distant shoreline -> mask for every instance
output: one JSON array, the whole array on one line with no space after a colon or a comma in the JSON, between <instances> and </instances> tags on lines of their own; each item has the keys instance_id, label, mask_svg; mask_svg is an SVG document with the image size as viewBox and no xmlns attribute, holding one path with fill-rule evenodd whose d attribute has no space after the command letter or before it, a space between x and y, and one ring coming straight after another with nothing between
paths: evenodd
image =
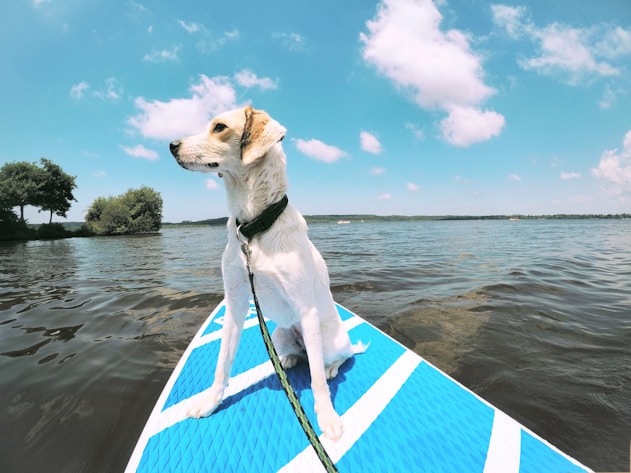
<instances>
[{"instance_id":1,"label":"distant shoreline","mask_svg":"<svg viewBox=\"0 0 631 473\"><path fill-rule=\"evenodd\" d=\"M365 222L389 222L412 221L459 221L482 220L492 220L496 221L505 220L592 220L596 219L607 220L631 219L631 212L621 214L564 214L542 215L525 215L521 214L507 215L451 215L429 216L408 216L396 215L384 216L368 214L311 215L305 215L306 223L332 223L349 224ZM162 222L162 228L192 227L205 226L222 226L227 223L228 217L195 221L167 222ZM59 222L67 231L77 231L85 222ZM32 228L37 229L41 224L28 224Z\"/></svg>"},{"instance_id":2,"label":"distant shoreline","mask_svg":"<svg viewBox=\"0 0 631 473\"><path fill-rule=\"evenodd\" d=\"M482 215L478 216L460 215L422 216L407 216L397 215L383 216L367 214L314 215L304 215L305 218L308 223L338 223L385 222L412 221L455 221L478 220L566 220L593 219L631 219L631 213L623 214L565 214L543 215L524 215L520 214L508 215ZM221 218L211 219L196 221L184 221L177 223L163 222L162 227L208 226L225 225L228 219L226 216Z\"/></svg>"}]
</instances>

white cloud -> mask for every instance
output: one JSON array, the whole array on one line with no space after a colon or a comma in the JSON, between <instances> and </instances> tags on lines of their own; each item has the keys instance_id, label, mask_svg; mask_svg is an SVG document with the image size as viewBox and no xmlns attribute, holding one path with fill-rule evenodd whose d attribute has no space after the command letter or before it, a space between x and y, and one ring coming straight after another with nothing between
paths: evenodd
<instances>
[{"instance_id":1,"label":"white cloud","mask_svg":"<svg viewBox=\"0 0 631 473\"><path fill-rule=\"evenodd\" d=\"M144 17L150 14L150 12L148 8L141 4L137 2L133 1L129 1L128 3L130 14L130 16L135 17Z\"/></svg>"},{"instance_id":2,"label":"white cloud","mask_svg":"<svg viewBox=\"0 0 631 473\"><path fill-rule=\"evenodd\" d=\"M504 116L493 111L482 111L476 108L470 107L452 107L449 111L448 117L442 120L440 124L440 128L446 141L455 146L466 147L474 143L487 140L495 136L498 136L505 124Z\"/></svg>"},{"instance_id":3,"label":"white cloud","mask_svg":"<svg viewBox=\"0 0 631 473\"><path fill-rule=\"evenodd\" d=\"M503 5L491 5L491 9L495 24L505 29L508 35L512 37L519 37L523 32L523 24L522 19L527 9L524 6L514 7Z\"/></svg>"},{"instance_id":4,"label":"white cloud","mask_svg":"<svg viewBox=\"0 0 631 473\"><path fill-rule=\"evenodd\" d=\"M621 72L606 62L598 62L595 58L592 50L589 45L590 34L589 30L574 28L557 24L553 24L541 30L534 31L533 36L538 40L541 51L539 56L519 61L520 66L525 69L532 69L543 75L562 77L568 84L575 85L582 81L585 77L617 75Z\"/></svg>"},{"instance_id":5,"label":"white cloud","mask_svg":"<svg viewBox=\"0 0 631 473\"><path fill-rule=\"evenodd\" d=\"M121 98L123 91L122 87L118 86L118 81L114 78L107 78L105 81L105 85L103 89L98 90L94 91L93 95L105 101L117 101Z\"/></svg>"},{"instance_id":6,"label":"white cloud","mask_svg":"<svg viewBox=\"0 0 631 473\"><path fill-rule=\"evenodd\" d=\"M271 79L266 77L262 78L257 77L252 71L244 69L236 74L234 77L237 83L241 86L247 88L258 87L263 90L274 89L278 88L277 84Z\"/></svg>"},{"instance_id":7,"label":"white cloud","mask_svg":"<svg viewBox=\"0 0 631 473\"><path fill-rule=\"evenodd\" d=\"M52 1L50 0L32 0L34 6L37 7L45 3L49 3Z\"/></svg>"},{"instance_id":8,"label":"white cloud","mask_svg":"<svg viewBox=\"0 0 631 473\"><path fill-rule=\"evenodd\" d=\"M73 99L78 100L82 99L84 96L84 92L88 90L90 87L88 83L84 81L81 81L81 82L72 86L70 90L70 95Z\"/></svg>"},{"instance_id":9,"label":"white cloud","mask_svg":"<svg viewBox=\"0 0 631 473\"><path fill-rule=\"evenodd\" d=\"M562 172L559 177L563 180L569 180L578 179L582 177L581 173L575 172Z\"/></svg>"},{"instance_id":10,"label":"white cloud","mask_svg":"<svg viewBox=\"0 0 631 473\"><path fill-rule=\"evenodd\" d=\"M413 183L407 183L407 189L411 191L416 191L420 190L420 186L417 185Z\"/></svg>"},{"instance_id":11,"label":"white cloud","mask_svg":"<svg viewBox=\"0 0 631 473\"><path fill-rule=\"evenodd\" d=\"M239 38L240 34L239 30L235 28L234 30L228 31L224 33L223 38L225 41L230 40L235 40Z\"/></svg>"},{"instance_id":12,"label":"white cloud","mask_svg":"<svg viewBox=\"0 0 631 473\"><path fill-rule=\"evenodd\" d=\"M603 94L602 98L599 100L598 104L601 109L606 110L612 108L616 102L618 98L619 91L613 90L610 85L606 85Z\"/></svg>"},{"instance_id":13,"label":"white cloud","mask_svg":"<svg viewBox=\"0 0 631 473\"><path fill-rule=\"evenodd\" d=\"M508 177L510 180L519 182L520 181L522 180L521 176L520 176L516 174L510 174Z\"/></svg>"},{"instance_id":14,"label":"white cloud","mask_svg":"<svg viewBox=\"0 0 631 473\"><path fill-rule=\"evenodd\" d=\"M391 79L399 86L411 91L416 102L423 108L442 108L447 104L470 105L482 102L493 94L494 90L484 84L482 80L483 72L480 58L472 53L469 48L469 37L460 31L450 30L444 33L440 30L441 15L433 2L425 0L384 0L380 6L377 19L367 23L369 34L360 34L360 39L364 44L363 56L365 60L375 66L383 74Z\"/></svg>"},{"instance_id":15,"label":"white cloud","mask_svg":"<svg viewBox=\"0 0 631 473\"><path fill-rule=\"evenodd\" d=\"M314 159L328 163L332 163L337 161L343 157L347 156L347 153L340 149L334 146L328 145L321 141L316 139L306 140L298 139L294 139L297 148L304 154Z\"/></svg>"},{"instance_id":16,"label":"white cloud","mask_svg":"<svg viewBox=\"0 0 631 473\"><path fill-rule=\"evenodd\" d=\"M177 22L187 33L192 34L198 32L198 31L203 28L198 23L192 22L187 22L183 20L178 19Z\"/></svg>"},{"instance_id":17,"label":"white cloud","mask_svg":"<svg viewBox=\"0 0 631 473\"><path fill-rule=\"evenodd\" d=\"M597 53L605 57L611 58L615 58L626 55L631 54L631 30L626 30L618 26L612 29L607 27L602 39L594 46Z\"/></svg>"},{"instance_id":18,"label":"white cloud","mask_svg":"<svg viewBox=\"0 0 631 473\"><path fill-rule=\"evenodd\" d=\"M159 160L159 155L156 151L148 149L142 145L137 145L133 147L122 147L123 151L127 154L133 157L138 158L144 159L152 161Z\"/></svg>"},{"instance_id":19,"label":"white cloud","mask_svg":"<svg viewBox=\"0 0 631 473\"><path fill-rule=\"evenodd\" d=\"M123 89L115 78L111 77L106 79L103 87L92 92L92 96L96 97L104 101L117 101L121 99L123 93ZM73 85L70 90L70 97L76 100L80 100L84 98L85 94L91 87L87 82L82 81L77 84Z\"/></svg>"},{"instance_id":20,"label":"white cloud","mask_svg":"<svg viewBox=\"0 0 631 473\"><path fill-rule=\"evenodd\" d=\"M241 34L238 29L227 31L218 36L199 23L190 22L186 22L182 20L178 20L178 24L191 35L197 37L198 39L195 45L198 50L203 53L212 53L223 47L230 42L237 40Z\"/></svg>"},{"instance_id":21,"label":"white cloud","mask_svg":"<svg viewBox=\"0 0 631 473\"><path fill-rule=\"evenodd\" d=\"M191 97L185 98L175 98L164 102L157 100L150 101L140 97L135 99L136 108L139 109L139 113L129 118L127 122L144 137L148 138L172 140L181 137L199 133L204 129L211 118L220 113L237 107L235 90L229 78L221 76L210 78L205 75L201 75L198 82L191 85L190 90Z\"/></svg>"},{"instance_id":22,"label":"white cloud","mask_svg":"<svg viewBox=\"0 0 631 473\"><path fill-rule=\"evenodd\" d=\"M506 32L512 39L525 38L536 44L538 50L535 56L518 60L518 64L524 69L534 71L542 75L549 76L571 85L577 85L597 77L620 75L622 70L604 59L611 61L631 53L631 31L619 27L613 28L607 24L599 24L586 28L576 28L562 23L552 23L542 27L535 24L527 18L527 11L525 7L513 7L502 5L491 6L494 24Z\"/></svg>"},{"instance_id":23,"label":"white cloud","mask_svg":"<svg viewBox=\"0 0 631 473\"><path fill-rule=\"evenodd\" d=\"M393 196L389 193L382 193L377 196L378 200L390 200L392 197Z\"/></svg>"},{"instance_id":24,"label":"white cloud","mask_svg":"<svg viewBox=\"0 0 631 473\"><path fill-rule=\"evenodd\" d=\"M386 169L381 167L373 167L372 169L371 167L370 174L373 175L381 175L386 173Z\"/></svg>"},{"instance_id":25,"label":"white cloud","mask_svg":"<svg viewBox=\"0 0 631 473\"><path fill-rule=\"evenodd\" d=\"M423 130L417 125L413 123L408 122L404 125L406 130L410 131L415 139L421 141L425 139L425 134Z\"/></svg>"},{"instance_id":26,"label":"white cloud","mask_svg":"<svg viewBox=\"0 0 631 473\"><path fill-rule=\"evenodd\" d=\"M272 38L279 40L284 47L291 52L297 52L305 50L305 41L304 37L299 34L291 32L293 33L274 33Z\"/></svg>"},{"instance_id":27,"label":"white cloud","mask_svg":"<svg viewBox=\"0 0 631 473\"><path fill-rule=\"evenodd\" d=\"M484 83L484 74L481 57L470 50L471 36L458 30L441 31L440 26L442 17L432 0L383 0L379 7L377 17L367 23L368 33L360 33L360 40L363 44L363 58L407 94L423 109L451 111L457 108L476 109L496 91ZM490 133L483 127L466 129L467 139L460 142L472 143L485 140L499 133L501 126ZM456 137L461 134L458 128L465 123L452 119L449 125L449 133ZM500 115L494 112L487 112L495 114L493 122L497 126ZM470 134L477 130L483 132L478 137ZM478 111L478 119L488 113ZM487 123L490 116L486 115Z\"/></svg>"},{"instance_id":28,"label":"white cloud","mask_svg":"<svg viewBox=\"0 0 631 473\"><path fill-rule=\"evenodd\" d=\"M624 192L631 191L631 130L625 134L623 141L623 146L621 150L616 149L603 151L598 167L591 170L593 175L598 178L604 179L614 185L612 192L618 194Z\"/></svg>"},{"instance_id":29,"label":"white cloud","mask_svg":"<svg viewBox=\"0 0 631 473\"><path fill-rule=\"evenodd\" d=\"M367 152L374 154L380 154L382 151L382 146L376 136L370 133L365 131L361 131L360 134L361 149Z\"/></svg>"},{"instance_id":30,"label":"white cloud","mask_svg":"<svg viewBox=\"0 0 631 473\"><path fill-rule=\"evenodd\" d=\"M218 182L213 179L207 179L205 183L205 185L206 189L213 190L215 190L219 188Z\"/></svg>"},{"instance_id":31,"label":"white cloud","mask_svg":"<svg viewBox=\"0 0 631 473\"><path fill-rule=\"evenodd\" d=\"M100 170L92 172L92 175L96 177L107 177L107 175L106 171Z\"/></svg>"},{"instance_id":32,"label":"white cloud","mask_svg":"<svg viewBox=\"0 0 631 473\"><path fill-rule=\"evenodd\" d=\"M170 49L159 50L155 50L150 53L144 55L143 59L145 62L160 63L158 62L178 61L178 52L180 48L179 46L175 46Z\"/></svg>"}]
</instances>

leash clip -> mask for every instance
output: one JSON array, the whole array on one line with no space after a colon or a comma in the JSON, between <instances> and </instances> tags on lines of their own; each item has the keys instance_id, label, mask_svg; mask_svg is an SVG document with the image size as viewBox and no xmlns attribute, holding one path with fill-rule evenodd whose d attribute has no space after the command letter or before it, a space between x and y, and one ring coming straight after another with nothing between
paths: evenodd
<instances>
[{"instance_id":1,"label":"leash clip","mask_svg":"<svg viewBox=\"0 0 631 473\"><path fill-rule=\"evenodd\" d=\"M246 263L248 271L251 275L251 251L249 247L248 240L240 231L242 225L239 225L236 230L237 234L237 238L241 245L241 252L245 255L246 259Z\"/></svg>"}]
</instances>

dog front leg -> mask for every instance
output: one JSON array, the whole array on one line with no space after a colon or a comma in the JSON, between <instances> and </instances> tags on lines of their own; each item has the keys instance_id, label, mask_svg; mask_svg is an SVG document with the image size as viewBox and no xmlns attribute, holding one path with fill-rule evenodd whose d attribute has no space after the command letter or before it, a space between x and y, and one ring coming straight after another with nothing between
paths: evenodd
<instances>
[{"instance_id":1,"label":"dog front leg","mask_svg":"<svg viewBox=\"0 0 631 473\"><path fill-rule=\"evenodd\" d=\"M196 418L204 417L208 416L214 412L221 402L230 377L231 370L239 343L244 323L249 307L247 296L242 303L242 300L234 301L227 300L219 352L214 381L211 387L205 391L188 411L188 416Z\"/></svg>"},{"instance_id":2,"label":"dog front leg","mask_svg":"<svg viewBox=\"0 0 631 473\"><path fill-rule=\"evenodd\" d=\"M316 310L312 309L308 314L302 317L301 324L311 377L311 385L314 398L314 409L316 413L318 424L325 436L336 442L341 436L343 432L343 425L340 417L336 412L332 403L325 370L320 325Z\"/></svg>"}]
</instances>

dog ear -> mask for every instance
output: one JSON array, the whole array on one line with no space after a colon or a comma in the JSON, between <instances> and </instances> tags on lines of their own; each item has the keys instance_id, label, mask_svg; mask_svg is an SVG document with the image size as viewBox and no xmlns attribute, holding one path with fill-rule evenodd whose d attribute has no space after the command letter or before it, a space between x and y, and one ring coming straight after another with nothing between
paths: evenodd
<instances>
[{"instance_id":1,"label":"dog ear","mask_svg":"<svg viewBox=\"0 0 631 473\"><path fill-rule=\"evenodd\" d=\"M245 108L245 123L241 140L241 158L244 165L247 165L264 156L271 147L282 140L287 130L263 111L253 109L250 105Z\"/></svg>"}]
</instances>

